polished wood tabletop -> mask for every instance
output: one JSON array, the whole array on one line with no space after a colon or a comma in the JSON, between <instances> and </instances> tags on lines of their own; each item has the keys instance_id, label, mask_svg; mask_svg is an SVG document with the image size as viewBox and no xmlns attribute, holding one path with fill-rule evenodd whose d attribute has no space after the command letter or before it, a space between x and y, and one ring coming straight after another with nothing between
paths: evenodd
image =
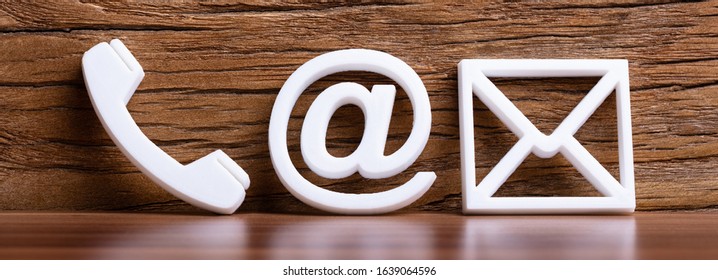
<instances>
[{"instance_id":1,"label":"polished wood tabletop","mask_svg":"<svg viewBox=\"0 0 718 280\"><path fill-rule=\"evenodd\" d=\"M718 213L640 213L616 216L465 216L457 214L430 214L418 213L377 216L335 216L246 213L224 216L197 214L115 213L5 213L0 214L0 258L5 259L718 259Z\"/></svg>"}]
</instances>

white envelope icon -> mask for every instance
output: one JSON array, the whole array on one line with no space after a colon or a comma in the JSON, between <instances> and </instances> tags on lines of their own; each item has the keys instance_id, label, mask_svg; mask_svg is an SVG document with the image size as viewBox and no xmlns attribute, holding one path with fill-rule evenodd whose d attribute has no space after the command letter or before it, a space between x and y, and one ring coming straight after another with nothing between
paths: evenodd
<instances>
[{"instance_id":1,"label":"white envelope icon","mask_svg":"<svg viewBox=\"0 0 718 280\"><path fill-rule=\"evenodd\" d=\"M459 85L459 106L464 214L493 213L578 213L633 212L635 208L634 176L628 69L627 60L481 59L467 59L460 62L458 67ZM493 77L588 77L593 76L602 77L597 83L550 135L543 134L530 121L488 78ZM560 152L604 197L491 197L526 158L531 153L543 158L550 158ZM573 136L615 88L616 94L620 183L615 179ZM477 96L519 139L516 143L480 183L476 185L473 107L473 95Z\"/></svg>"}]
</instances>

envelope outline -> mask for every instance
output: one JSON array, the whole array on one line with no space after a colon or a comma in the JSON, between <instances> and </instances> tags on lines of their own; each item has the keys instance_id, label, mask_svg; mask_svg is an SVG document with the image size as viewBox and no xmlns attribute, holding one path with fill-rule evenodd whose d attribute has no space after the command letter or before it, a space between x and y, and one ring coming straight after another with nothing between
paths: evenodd
<instances>
[{"instance_id":1,"label":"envelope outline","mask_svg":"<svg viewBox=\"0 0 718 280\"><path fill-rule=\"evenodd\" d=\"M635 196L628 68L628 62L624 60L531 59L464 59L458 65L459 87L459 103L463 201L463 209L465 214L496 213L584 213L607 212L622 213L633 212L635 208ZM600 76L599 81L549 136L542 134L520 111L488 78L493 77L589 77ZM491 197L531 152L542 158L550 158L559 152L605 197ZM573 136L610 94L616 89L620 183L573 137ZM476 186L473 108L473 98L474 94L520 139L480 183Z\"/></svg>"}]
</instances>

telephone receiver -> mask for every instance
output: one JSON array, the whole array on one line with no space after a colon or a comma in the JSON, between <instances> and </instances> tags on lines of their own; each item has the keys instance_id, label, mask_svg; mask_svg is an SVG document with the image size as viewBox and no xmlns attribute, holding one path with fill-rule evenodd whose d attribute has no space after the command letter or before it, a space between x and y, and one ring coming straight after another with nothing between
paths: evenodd
<instances>
[{"instance_id":1,"label":"telephone receiver","mask_svg":"<svg viewBox=\"0 0 718 280\"><path fill-rule=\"evenodd\" d=\"M120 40L115 39L108 43L100 43L84 53L82 61L85 83L94 108L103 126L113 141L130 161L154 182L177 197L197 207L221 214L232 214L241 204L245 197L245 191L250 185L249 175L228 156L219 149L187 165L183 165L164 152L144 135L131 116L126 106L145 75L142 67Z\"/></svg>"}]
</instances>

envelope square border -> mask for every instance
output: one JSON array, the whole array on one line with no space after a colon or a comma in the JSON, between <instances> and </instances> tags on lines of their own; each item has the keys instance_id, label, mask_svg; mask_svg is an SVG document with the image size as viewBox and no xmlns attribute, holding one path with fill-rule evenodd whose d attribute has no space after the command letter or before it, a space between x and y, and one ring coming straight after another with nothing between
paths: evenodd
<instances>
[{"instance_id":1,"label":"envelope square border","mask_svg":"<svg viewBox=\"0 0 718 280\"><path fill-rule=\"evenodd\" d=\"M629 213L635 210L635 190L628 64L627 60L577 59L465 59L458 64L460 134L463 210L465 214L523 214L572 213ZM489 79L491 77L524 78L566 77L602 77L599 81L554 131L551 135L542 134ZM492 197L531 152L542 158L549 158L560 152L604 197ZM576 132L615 89L616 96L620 183L573 137ZM520 139L477 186L476 182L476 163L473 109L473 96L477 97Z\"/></svg>"}]
</instances>

